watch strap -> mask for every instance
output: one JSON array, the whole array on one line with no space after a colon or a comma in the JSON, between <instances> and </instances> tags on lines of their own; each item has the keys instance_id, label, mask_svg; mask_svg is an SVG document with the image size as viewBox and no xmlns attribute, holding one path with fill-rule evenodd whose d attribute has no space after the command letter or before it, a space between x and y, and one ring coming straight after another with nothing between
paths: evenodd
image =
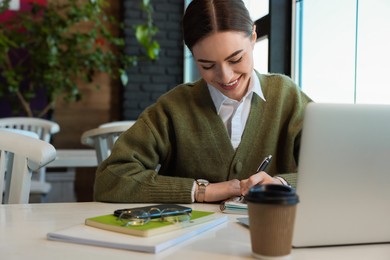
<instances>
[{"instance_id":1,"label":"watch strap","mask_svg":"<svg viewBox=\"0 0 390 260\"><path fill-rule=\"evenodd\" d=\"M206 186L204 185L198 185L198 189L196 193L196 201L201 203L204 202L205 194Z\"/></svg>"},{"instance_id":2,"label":"watch strap","mask_svg":"<svg viewBox=\"0 0 390 260\"><path fill-rule=\"evenodd\" d=\"M198 188L196 194L196 201L201 203L204 202L205 196L206 186L207 188L208 183L206 180L207 183L203 183L202 181L197 181L199 180L196 181Z\"/></svg>"}]
</instances>

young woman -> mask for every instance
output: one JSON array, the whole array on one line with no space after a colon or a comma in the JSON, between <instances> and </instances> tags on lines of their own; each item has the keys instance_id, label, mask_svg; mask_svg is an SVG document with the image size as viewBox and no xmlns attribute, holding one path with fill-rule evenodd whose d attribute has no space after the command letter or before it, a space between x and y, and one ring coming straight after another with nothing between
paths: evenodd
<instances>
[{"instance_id":1,"label":"young woman","mask_svg":"<svg viewBox=\"0 0 390 260\"><path fill-rule=\"evenodd\" d=\"M148 202L171 203L216 202L247 193L250 187L259 183L277 183L283 185L295 184L303 112L307 103L311 101L296 85L290 78L282 75L271 74L263 75L253 69L253 50L256 40L255 26L241 0L194 0L188 7L183 18L184 41L192 52L202 78L196 82L179 85L159 98L156 103L146 109L131 128L120 136L113 149L111 156L100 165L97 171L94 194L96 200L110 202ZM272 160L266 170L257 172L259 165L267 155L272 155Z\"/></svg>"}]
</instances>

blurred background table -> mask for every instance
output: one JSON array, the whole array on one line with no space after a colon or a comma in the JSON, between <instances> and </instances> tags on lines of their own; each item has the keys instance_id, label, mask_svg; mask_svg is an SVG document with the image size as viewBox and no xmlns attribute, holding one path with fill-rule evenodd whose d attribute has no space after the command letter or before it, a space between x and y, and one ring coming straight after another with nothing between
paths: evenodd
<instances>
[{"instance_id":1,"label":"blurred background table","mask_svg":"<svg viewBox=\"0 0 390 260\"><path fill-rule=\"evenodd\" d=\"M74 202L78 201L75 189L76 170L82 168L89 168L89 172L94 172L98 164L95 149L57 149L57 156L55 160L47 165L46 180L52 185L51 191L47 195L44 202ZM87 192L92 192L90 187ZM76 171L80 173L84 171ZM92 182L89 186L93 185ZM89 196L92 197L92 194Z\"/></svg>"}]
</instances>

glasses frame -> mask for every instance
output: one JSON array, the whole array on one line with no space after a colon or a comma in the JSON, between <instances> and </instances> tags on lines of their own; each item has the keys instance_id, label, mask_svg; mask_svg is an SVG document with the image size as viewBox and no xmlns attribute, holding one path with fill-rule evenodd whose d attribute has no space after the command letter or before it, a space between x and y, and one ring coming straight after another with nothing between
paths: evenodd
<instances>
[{"instance_id":1,"label":"glasses frame","mask_svg":"<svg viewBox=\"0 0 390 260\"><path fill-rule=\"evenodd\" d=\"M127 209L121 212L117 219L118 221L122 222L123 226L141 226L146 224L153 220L164 222L177 223L185 223L190 221L191 217L191 212L185 211L181 209L177 208L166 208L162 210L156 207L151 207L148 211L141 209Z\"/></svg>"}]
</instances>

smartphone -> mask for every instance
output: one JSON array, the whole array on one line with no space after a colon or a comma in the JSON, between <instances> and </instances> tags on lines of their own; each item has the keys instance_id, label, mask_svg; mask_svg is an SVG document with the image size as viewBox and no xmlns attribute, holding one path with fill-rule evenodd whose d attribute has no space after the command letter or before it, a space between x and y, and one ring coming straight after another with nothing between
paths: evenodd
<instances>
[{"instance_id":1,"label":"smartphone","mask_svg":"<svg viewBox=\"0 0 390 260\"><path fill-rule=\"evenodd\" d=\"M118 217L124 212L128 212L129 213L132 211L137 210L141 210L149 213L150 214L150 218L157 218L161 217L161 212L164 211L164 215L167 216L171 215L172 216L184 214L188 214L192 212L192 208L174 204L157 204L159 205L154 205L142 207L126 208L122 209L118 209L114 211L114 215Z\"/></svg>"}]
</instances>

